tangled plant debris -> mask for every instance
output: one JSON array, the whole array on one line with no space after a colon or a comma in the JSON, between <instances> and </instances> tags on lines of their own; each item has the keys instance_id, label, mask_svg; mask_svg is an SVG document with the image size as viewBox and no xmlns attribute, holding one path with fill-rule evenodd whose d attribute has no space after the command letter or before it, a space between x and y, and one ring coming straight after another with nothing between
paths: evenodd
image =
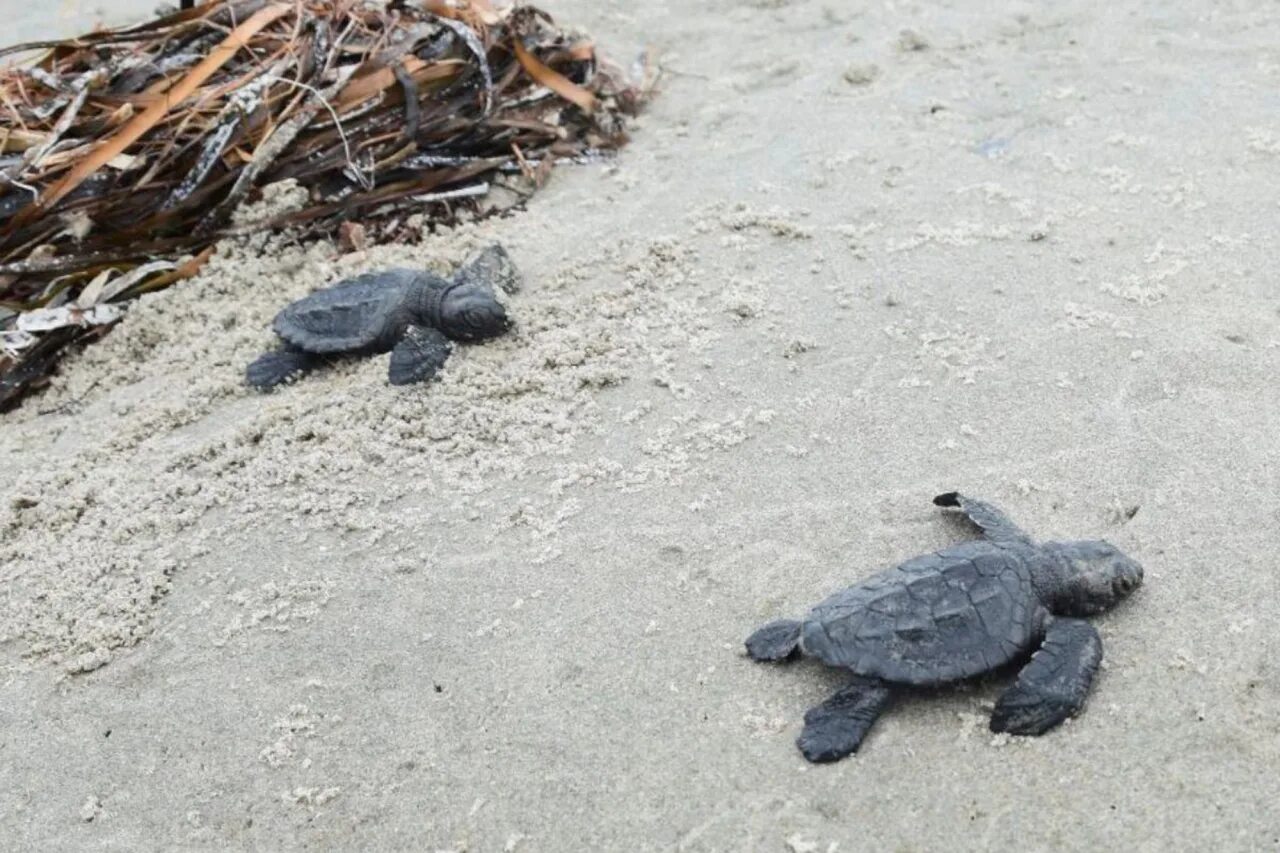
<instances>
[{"instance_id":1,"label":"tangled plant debris","mask_svg":"<svg viewBox=\"0 0 1280 853\"><path fill-rule=\"evenodd\" d=\"M432 225L501 212L529 197L557 161L602 158L626 141L622 118L636 109L643 93L597 55L592 43L559 29L547 14L531 6L497 9L486 0L394 0L382 7L357 0L214 0L132 28L3 49L0 57L42 51L36 60L0 68L0 410L43 382L67 347L103 334L129 300L192 276L210 256L219 237L286 226L306 235L336 234L358 222L360 241L395 240L412 212ZM287 180L306 189L306 204L267 220L242 223L231 215L265 185Z\"/></svg>"}]
</instances>

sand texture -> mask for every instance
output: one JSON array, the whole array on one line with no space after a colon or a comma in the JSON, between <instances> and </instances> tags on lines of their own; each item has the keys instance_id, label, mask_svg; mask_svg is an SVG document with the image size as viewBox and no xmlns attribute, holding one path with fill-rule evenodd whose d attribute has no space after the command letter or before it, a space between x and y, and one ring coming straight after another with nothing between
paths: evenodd
<instances>
[{"instance_id":1,"label":"sand texture","mask_svg":"<svg viewBox=\"0 0 1280 853\"><path fill-rule=\"evenodd\" d=\"M1275 253L1280 145L1280 22L1264 3L844 3L818 0L548 1L545 5L627 59L651 45L667 70L659 94L616 164L562 168L523 214L353 253L276 234L227 243L199 278L137 304L109 337L67 361L52 387L0 422L0 846L16 849L574 851L1276 850L1280 845L1280 480L1280 321ZM771 668L746 661L741 640L762 621L789 615L880 568L972 535L929 501L952 488L994 500L1041 538L1108 538L1146 566L1146 586L1098 620L1107 659L1084 714L1042 739L992 737L986 721L1005 676L905 697L877 725L858 755L832 766L808 766L793 746L804 711L842 684L842 675L810 662ZM438 384L389 388L384 357L345 363L267 396L243 387L243 367L272 342L269 320L283 303L347 276L397 263L449 270L492 239L506 244L525 281L510 301L516 333L456 352ZM289 204L287 186L261 204Z\"/></svg>"}]
</instances>

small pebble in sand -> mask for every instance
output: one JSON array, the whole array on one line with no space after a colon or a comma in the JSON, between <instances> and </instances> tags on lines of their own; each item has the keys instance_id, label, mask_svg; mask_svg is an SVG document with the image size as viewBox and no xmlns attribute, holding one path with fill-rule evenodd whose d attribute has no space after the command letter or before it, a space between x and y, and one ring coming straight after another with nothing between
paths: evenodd
<instances>
[{"instance_id":1,"label":"small pebble in sand","mask_svg":"<svg viewBox=\"0 0 1280 853\"><path fill-rule=\"evenodd\" d=\"M65 666L66 671L73 675L89 673L101 668L111 660L111 653L103 648L98 648L91 651L83 653L71 659Z\"/></svg>"},{"instance_id":2,"label":"small pebble in sand","mask_svg":"<svg viewBox=\"0 0 1280 853\"><path fill-rule=\"evenodd\" d=\"M299 805L315 807L323 806L339 796L342 788L329 786L331 787L297 787L284 796L285 801Z\"/></svg>"},{"instance_id":3,"label":"small pebble in sand","mask_svg":"<svg viewBox=\"0 0 1280 853\"><path fill-rule=\"evenodd\" d=\"M80 819L85 822L91 822L101 815L103 810L101 799L95 795L89 795L81 807L79 813Z\"/></svg>"},{"instance_id":4,"label":"small pebble in sand","mask_svg":"<svg viewBox=\"0 0 1280 853\"><path fill-rule=\"evenodd\" d=\"M898 49L903 52L916 52L923 51L929 48L929 43L922 35L915 31L910 29L903 29L900 34L897 43Z\"/></svg>"},{"instance_id":5,"label":"small pebble in sand","mask_svg":"<svg viewBox=\"0 0 1280 853\"><path fill-rule=\"evenodd\" d=\"M817 853L819 846L817 842L806 839L802 834L796 834L787 838L785 842L789 850L793 853ZM827 850L834 850L837 845L833 844Z\"/></svg>"},{"instance_id":6,"label":"small pebble in sand","mask_svg":"<svg viewBox=\"0 0 1280 853\"><path fill-rule=\"evenodd\" d=\"M865 86L875 81L881 74L880 68L874 63L853 63L848 66L843 73L844 80L852 86Z\"/></svg>"},{"instance_id":7,"label":"small pebble in sand","mask_svg":"<svg viewBox=\"0 0 1280 853\"><path fill-rule=\"evenodd\" d=\"M787 342L782 349L782 356L786 359L793 359L800 355L814 350L818 348L817 342L808 338L795 338Z\"/></svg>"}]
</instances>

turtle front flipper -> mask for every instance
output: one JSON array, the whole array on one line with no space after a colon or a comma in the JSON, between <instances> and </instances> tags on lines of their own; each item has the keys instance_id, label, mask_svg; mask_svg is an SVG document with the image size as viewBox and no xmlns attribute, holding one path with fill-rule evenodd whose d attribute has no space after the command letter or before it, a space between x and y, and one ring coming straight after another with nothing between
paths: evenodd
<instances>
[{"instance_id":1,"label":"turtle front flipper","mask_svg":"<svg viewBox=\"0 0 1280 853\"><path fill-rule=\"evenodd\" d=\"M837 761L856 751L892 696L890 689L880 680L859 676L823 703L809 710L805 716L805 726L796 743L807 760L816 763Z\"/></svg>"},{"instance_id":2,"label":"turtle front flipper","mask_svg":"<svg viewBox=\"0 0 1280 853\"><path fill-rule=\"evenodd\" d=\"M1083 620L1059 618L1050 623L1042 644L1019 674L1015 683L1000 696L989 725L992 731L1023 735L1039 735L1056 726L1079 711L1083 706L1102 657L1101 639L1094 627Z\"/></svg>"},{"instance_id":3,"label":"turtle front flipper","mask_svg":"<svg viewBox=\"0 0 1280 853\"><path fill-rule=\"evenodd\" d=\"M445 335L436 329L419 326L409 326L400 341L392 350L389 368L389 380L392 385L405 385L426 381L436 376L451 354L453 345Z\"/></svg>"},{"instance_id":4,"label":"turtle front flipper","mask_svg":"<svg viewBox=\"0 0 1280 853\"><path fill-rule=\"evenodd\" d=\"M288 346L266 353L250 364L246 370L246 379L249 385L264 391L301 377L319 365L321 360L317 355L293 347Z\"/></svg>"},{"instance_id":5,"label":"turtle front flipper","mask_svg":"<svg viewBox=\"0 0 1280 853\"><path fill-rule=\"evenodd\" d=\"M484 286L510 294L518 293L520 282L518 273L506 250L500 244L493 244L476 254L460 267L454 277L454 281L460 284L474 284Z\"/></svg>"},{"instance_id":6,"label":"turtle front flipper","mask_svg":"<svg viewBox=\"0 0 1280 853\"><path fill-rule=\"evenodd\" d=\"M753 660L760 662L774 662L788 659L797 652L801 633L801 623L793 620L778 620L764 625L747 638L745 643L748 656Z\"/></svg>"},{"instance_id":7,"label":"turtle front flipper","mask_svg":"<svg viewBox=\"0 0 1280 853\"><path fill-rule=\"evenodd\" d=\"M937 506L959 508L991 541L1002 543L1030 543L1031 539L1004 513L989 503L971 498L957 492L949 492L935 497L932 502Z\"/></svg>"}]
</instances>

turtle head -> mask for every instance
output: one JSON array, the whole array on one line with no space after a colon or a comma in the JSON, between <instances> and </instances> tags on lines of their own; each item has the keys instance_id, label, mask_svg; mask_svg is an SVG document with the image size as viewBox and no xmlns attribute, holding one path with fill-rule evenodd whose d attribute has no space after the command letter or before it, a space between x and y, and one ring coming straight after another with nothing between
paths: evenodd
<instances>
[{"instance_id":1,"label":"turtle head","mask_svg":"<svg viewBox=\"0 0 1280 853\"><path fill-rule=\"evenodd\" d=\"M1062 577L1053 596L1052 609L1057 613L1070 616L1090 615L1102 612L1112 607L1142 584L1143 566L1109 543L1101 540L1090 540L1062 543L1050 543L1046 546L1056 555Z\"/></svg>"},{"instance_id":2,"label":"turtle head","mask_svg":"<svg viewBox=\"0 0 1280 853\"><path fill-rule=\"evenodd\" d=\"M442 301L440 308L442 331L451 338L467 341L477 341L500 336L510 329L512 324L504 306L491 289L485 286L471 283L464 283L449 289Z\"/></svg>"}]
</instances>

